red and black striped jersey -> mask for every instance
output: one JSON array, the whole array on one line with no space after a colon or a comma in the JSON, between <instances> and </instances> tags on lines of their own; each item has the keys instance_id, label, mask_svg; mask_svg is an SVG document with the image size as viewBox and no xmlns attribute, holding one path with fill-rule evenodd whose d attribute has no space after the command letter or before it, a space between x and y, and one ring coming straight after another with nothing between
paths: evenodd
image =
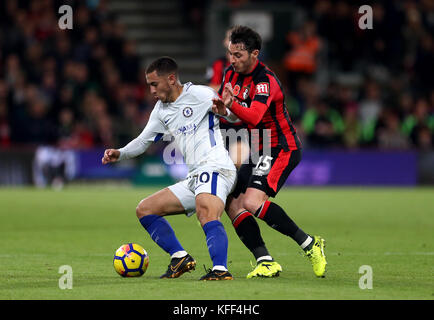
<instances>
[{"instance_id":1,"label":"red and black striped jersey","mask_svg":"<svg viewBox=\"0 0 434 320\"><path fill-rule=\"evenodd\" d=\"M301 149L301 143L289 115L285 102L285 95L281 83L273 72L261 62L259 60L252 72L248 74L242 74L235 72L231 64L225 71L224 78L218 93L221 97L225 83L231 83L234 93L235 99L230 110L240 119L247 124L249 129L269 129L271 136L271 147L282 147L284 151ZM260 135L260 149L262 149L262 135Z\"/></svg>"}]
</instances>

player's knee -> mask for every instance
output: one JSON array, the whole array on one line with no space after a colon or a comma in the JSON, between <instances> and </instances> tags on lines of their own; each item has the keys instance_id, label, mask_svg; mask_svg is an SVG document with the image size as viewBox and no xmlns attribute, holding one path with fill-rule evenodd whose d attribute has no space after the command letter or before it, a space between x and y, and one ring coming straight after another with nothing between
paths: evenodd
<instances>
[{"instance_id":1,"label":"player's knee","mask_svg":"<svg viewBox=\"0 0 434 320\"><path fill-rule=\"evenodd\" d=\"M151 208L146 200L143 200L137 205L136 210L136 215L138 219L140 219L145 216L148 215L152 214L152 212Z\"/></svg>"},{"instance_id":2,"label":"player's knee","mask_svg":"<svg viewBox=\"0 0 434 320\"><path fill-rule=\"evenodd\" d=\"M196 214L199 221L201 225L202 226L209 222L217 219L218 217L219 216L212 211L208 206L198 204L200 205L196 205Z\"/></svg>"},{"instance_id":3,"label":"player's knee","mask_svg":"<svg viewBox=\"0 0 434 320\"><path fill-rule=\"evenodd\" d=\"M210 208L206 205L201 204L197 203L196 204L196 212L198 215L199 216L205 216L209 214L210 210Z\"/></svg>"},{"instance_id":4,"label":"player's knee","mask_svg":"<svg viewBox=\"0 0 434 320\"><path fill-rule=\"evenodd\" d=\"M233 202L228 205L226 205L225 210L228 216L231 220L232 221L237 215L240 210L241 210L242 206L237 205L237 202L236 204L234 200Z\"/></svg>"},{"instance_id":5,"label":"player's knee","mask_svg":"<svg viewBox=\"0 0 434 320\"><path fill-rule=\"evenodd\" d=\"M197 214L197 218L199 222L202 227L209 222L216 220L220 220L219 219L217 216L208 214Z\"/></svg>"},{"instance_id":6,"label":"player's knee","mask_svg":"<svg viewBox=\"0 0 434 320\"><path fill-rule=\"evenodd\" d=\"M259 208L260 207L262 203L256 199L252 197L245 197L243 201L243 207L250 212L254 214Z\"/></svg>"}]
</instances>

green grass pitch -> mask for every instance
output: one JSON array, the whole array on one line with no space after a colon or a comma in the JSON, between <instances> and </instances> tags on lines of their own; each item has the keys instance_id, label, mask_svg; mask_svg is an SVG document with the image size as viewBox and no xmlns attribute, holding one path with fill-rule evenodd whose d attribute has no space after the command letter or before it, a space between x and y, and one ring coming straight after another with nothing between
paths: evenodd
<instances>
[{"instance_id":1,"label":"green grass pitch","mask_svg":"<svg viewBox=\"0 0 434 320\"><path fill-rule=\"evenodd\" d=\"M301 255L301 251L293 241L268 227L264 222L259 221L263 237L271 254L284 267L280 277L269 279L245 279L246 274L252 269L253 257L238 238L226 215L222 217L229 239L228 267L235 279L231 281L207 282L197 281L204 273L203 265L212 267L205 242L205 236L195 217L173 216L168 218L184 248L198 260L196 270L177 279L158 279L169 263L169 256L156 246L135 217L135 208L139 201L156 190L148 188L84 187L68 187L61 191L28 188L0 189L0 299L171 299L193 300L197 299L224 300L231 299L278 300L303 299L434 299L433 269L434 263L434 188L290 188L281 191L275 201L282 206L300 227L310 234L318 234L325 238L328 267L326 278L316 278L307 259ZM112 262L114 252L120 245L129 242L138 243L146 249L150 257L150 265L145 275L139 278L121 278L114 270ZM63 265L71 265L73 273L73 286L71 290L59 288L59 268ZM365 264L372 268L372 289L361 289L359 268Z\"/></svg>"}]
</instances>

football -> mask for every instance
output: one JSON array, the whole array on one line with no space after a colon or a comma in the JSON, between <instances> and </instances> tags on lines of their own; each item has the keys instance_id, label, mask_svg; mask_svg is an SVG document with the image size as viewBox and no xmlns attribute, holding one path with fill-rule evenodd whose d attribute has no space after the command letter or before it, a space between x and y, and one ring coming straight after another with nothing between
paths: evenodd
<instances>
[{"instance_id":1,"label":"football","mask_svg":"<svg viewBox=\"0 0 434 320\"><path fill-rule=\"evenodd\" d=\"M113 263L115 269L117 273L123 277L139 277L143 275L146 271L148 267L149 262L149 258L147 253L145 249L141 246L137 244L133 243L123 245L117 249L114 256Z\"/></svg>"}]
</instances>

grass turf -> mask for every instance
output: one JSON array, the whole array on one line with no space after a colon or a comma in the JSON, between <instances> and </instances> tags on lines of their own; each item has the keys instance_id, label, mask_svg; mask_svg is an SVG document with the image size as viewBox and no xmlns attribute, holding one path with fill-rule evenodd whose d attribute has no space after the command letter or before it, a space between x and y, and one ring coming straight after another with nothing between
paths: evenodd
<instances>
[{"instance_id":1,"label":"grass turf","mask_svg":"<svg viewBox=\"0 0 434 320\"><path fill-rule=\"evenodd\" d=\"M167 217L183 246L198 262L196 270L177 279L158 279L169 263L169 256L156 246L135 218L135 207L141 199L157 190L148 188L68 187L62 191L40 190L30 188L0 189L0 299L180 299L184 300L207 299L213 300L246 299L286 300L291 299L434 299L433 273L434 251L433 231L434 227L434 193L432 188L368 188L293 188L282 190L275 201L282 206L298 225L310 234L318 234L325 238L327 243L326 251L328 266L326 277L319 279L314 276L310 264L293 241L268 227L265 223L259 221L263 237L271 254L284 268L279 278L246 280L245 275L252 269L253 257L240 241L226 216L222 217L229 239L228 267L235 279L231 281L209 282L196 281L205 273L203 266L212 267L205 242L205 236L195 217L173 216ZM121 278L113 269L112 260L114 252L120 245L129 242L141 244L149 252L150 264L145 276L138 278ZM73 290L59 290L59 267L63 265L71 265L73 272ZM359 289L359 268L363 265L370 265L373 271L373 289Z\"/></svg>"}]
</instances>

